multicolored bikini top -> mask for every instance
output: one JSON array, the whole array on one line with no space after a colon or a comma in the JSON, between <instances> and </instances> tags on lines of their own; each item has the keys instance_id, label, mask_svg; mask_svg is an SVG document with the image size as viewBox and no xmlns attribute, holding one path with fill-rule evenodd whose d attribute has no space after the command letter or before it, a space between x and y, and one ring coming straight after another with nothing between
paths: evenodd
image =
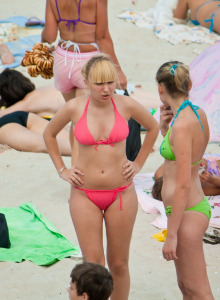
<instances>
[{"instance_id":1,"label":"multicolored bikini top","mask_svg":"<svg viewBox=\"0 0 220 300\"><path fill-rule=\"evenodd\" d=\"M190 106L196 115L201 125L203 133L204 133L204 129L197 111L199 108L199 107L192 104L189 100L185 100L182 104L177 111L177 113L174 118L171 124L169 129L166 134L160 147L160 153L165 159L170 160L176 160L176 158L172 150L170 145L169 138L170 131L175 120L179 114L181 110L183 110L185 107ZM192 165L194 165L199 164L202 160L201 158L201 160L195 163L192 163Z\"/></svg>"},{"instance_id":2,"label":"multicolored bikini top","mask_svg":"<svg viewBox=\"0 0 220 300\"><path fill-rule=\"evenodd\" d=\"M70 29L70 25L72 22L73 26L73 31L75 31L75 26L76 26L78 22L80 22L90 25L96 25L96 23L91 23L83 21L80 18L80 11L81 1L83 0L79 0L78 9L78 19L73 20L63 19L61 18L58 6L57 0L55 0L56 4L57 11L59 18L58 23L62 21L66 21L67 22L66 25L68 28L69 31Z\"/></svg>"},{"instance_id":3,"label":"multicolored bikini top","mask_svg":"<svg viewBox=\"0 0 220 300\"><path fill-rule=\"evenodd\" d=\"M89 130L87 123L87 111L90 98L89 98L86 105L85 109L81 117L75 126L74 135L76 139L80 144L89 145L95 145L95 149L97 150L97 146L101 144L109 145L114 146L114 143L120 142L126 139L129 133L129 129L128 124L118 111L114 102L112 98L111 100L114 107L115 119L115 121L113 127L108 138L109 139L96 141Z\"/></svg>"}]
</instances>

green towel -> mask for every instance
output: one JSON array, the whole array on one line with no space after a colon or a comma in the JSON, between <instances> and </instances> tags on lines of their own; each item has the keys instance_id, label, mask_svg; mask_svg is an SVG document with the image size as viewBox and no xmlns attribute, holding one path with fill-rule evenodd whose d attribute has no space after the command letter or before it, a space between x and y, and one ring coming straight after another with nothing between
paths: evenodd
<instances>
[{"instance_id":1,"label":"green towel","mask_svg":"<svg viewBox=\"0 0 220 300\"><path fill-rule=\"evenodd\" d=\"M32 203L23 203L20 207L0 208L0 212L5 215L9 231L9 236L11 244L11 249L0 248L0 261L7 261L20 262L23 260L29 260L38 265L50 265L66 257L75 256L80 256L80 249L71 243L69 240L59 233L53 223L52 223L41 214Z\"/></svg>"}]
</instances>

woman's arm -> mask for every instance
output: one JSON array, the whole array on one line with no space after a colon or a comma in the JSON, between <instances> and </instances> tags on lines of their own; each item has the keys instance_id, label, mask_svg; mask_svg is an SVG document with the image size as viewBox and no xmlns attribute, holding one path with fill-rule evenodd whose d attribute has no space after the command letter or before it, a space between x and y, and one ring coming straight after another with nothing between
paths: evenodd
<instances>
[{"instance_id":1,"label":"woman's arm","mask_svg":"<svg viewBox=\"0 0 220 300\"><path fill-rule=\"evenodd\" d=\"M189 9L188 4L186 0L178 0L177 6L176 7L173 11L173 17L176 18L180 19L184 19L186 18L188 9Z\"/></svg>"},{"instance_id":2,"label":"woman's arm","mask_svg":"<svg viewBox=\"0 0 220 300\"><path fill-rule=\"evenodd\" d=\"M191 185L191 169L192 141L192 137L190 133L190 126L186 126L183 121L175 124L172 129L173 145L175 150L176 162L176 185L172 201L172 212L168 219L168 232L166 241L163 248L163 252L164 258L168 260L177 259L176 253L177 239L177 234L182 218L184 211L186 207Z\"/></svg>"},{"instance_id":3,"label":"woman's arm","mask_svg":"<svg viewBox=\"0 0 220 300\"><path fill-rule=\"evenodd\" d=\"M60 109L52 119L44 131L43 135L46 146L49 154L51 158L60 177L68 182L72 185L77 186L83 185L83 181L80 176L84 175L79 169L73 168L67 169L61 156L56 137L59 132L71 121L74 116L78 103L76 99L71 100Z\"/></svg>"},{"instance_id":4,"label":"woman's arm","mask_svg":"<svg viewBox=\"0 0 220 300\"><path fill-rule=\"evenodd\" d=\"M96 41L99 47L100 51L109 55L116 66L118 73L121 88L125 90L127 86L127 79L120 66L114 50L113 42L109 32L108 25L107 1L108 0L97 0L97 10L96 31Z\"/></svg>"},{"instance_id":5,"label":"woman's arm","mask_svg":"<svg viewBox=\"0 0 220 300\"><path fill-rule=\"evenodd\" d=\"M204 172L200 175L200 179L202 183L208 183L214 185L212 186L220 187L220 177L216 176L215 176L211 174L207 171L202 171Z\"/></svg>"},{"instance_id":6,"label":"woman's arm","mask_svg":"<svg viewBox=\"0 0 220 300\"><path fill-rule=\"evenodd\" d=\"M58 26L57 21L53 12L51 5L50 0L47 0L46 3L45 21L45 25L43 30L41 34L41 41L43 42L47 42L50 44L54 42L56 40L58 31Z\"/></svg>"}]
</instances>

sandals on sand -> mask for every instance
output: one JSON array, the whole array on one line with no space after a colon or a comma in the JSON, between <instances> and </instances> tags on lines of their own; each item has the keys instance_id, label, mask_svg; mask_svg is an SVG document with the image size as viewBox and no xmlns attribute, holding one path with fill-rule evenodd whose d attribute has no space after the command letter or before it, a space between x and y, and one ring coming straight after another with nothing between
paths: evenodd
<instances>
[{"instance_id":1,"label":"sandals on sand","mask_svg":"<svg viewBox=\"0 0 220 300\"><path fill-rule=\"evenodd\" d=\"M40 25L44 26L45 24L46 23L42 20L41 20L37 17L30 17L25 24L25 26L33 26Z\"/></svg>"},{"instance_id":2,"label":"sandals on sand","mask_svg":"<svg viewBox=\"0 0 220 300\"><path fill-rule=\"evenodd\" d=\"M205 243L214 244L220 243L220 230L214 229L212 230L206 231L203 237L203 240Z\"/></svg>"}]
</instances>

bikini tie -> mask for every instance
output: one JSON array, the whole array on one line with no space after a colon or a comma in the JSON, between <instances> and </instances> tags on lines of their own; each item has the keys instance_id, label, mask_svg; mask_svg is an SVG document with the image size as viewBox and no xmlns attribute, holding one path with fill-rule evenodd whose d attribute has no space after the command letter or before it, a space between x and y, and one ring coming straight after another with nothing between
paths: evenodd
<instances>
[{"instance_id":1,"label":"bikini tie","mask_svg":"<svg viewBox=\"0 0 220 300\"><path fill-rule=\"evenodd\" d=\"M70 71L68 77L70 80L71 76L72 68L73 68L75 61L80 62L81 60L81 56L80 49L77 43L69 41L70 40L66 41L65 41L61 39L60 41L63 41L61 45L61 48L65 50L66 50L65 55L65 66L67 66L67 57L68 51L70 46L74 46L74 52L75 56L72 59L72 61Z\"/></svg>"},{"instance_id":2,"label":"bikini tie","mask_svg":"<svg viewBox=\"0 0 220 300\"><path fill-rule=\"evenodd\" d=\"M216 13L213 13L210 18L211 19L207 19L203 21L205 22L208 23L206 22L211 22L210 25L209 29L211 34L212 30L213 32L214 19L213 21L215 14Z\"/></svg>"},{"instance_id":3,"label":"bikini tie","mask_svg":"<svg viewBox=\"0 0 220 300\"><path fill-rule=\"evenodd\" d=\"M66 25L68 28L68 32L70 30L70 26L71 22L73 25L73 33L75 31L75 27L80 20L79 18L75 20L69 20L67 21Z\"/></svg>"},{"instance_id":4,"label":"bikini tie","mask_svg":"<svg viewBox=\"0 0 220 300\"><path fill-rule=\"evenodd\" d=\"M96 151L97 149L98 151L97 146L101 144L113 146L115 145L108 140L98 140L100 141L96 142L95 147Z\"/></svg>"},{"instance_id":5,"label":"bikini tie","mask_svg":"<svg viewBox=\"0 0 220 300\"><path fill-rule=\"evenodd\" d=\"M197 111L199 108L199 106L193 105L192 102L188 101L190 100L185 100L181 105L177 111L177 113L174 118L171 124L172 127L174 121L177 117L180 112L181 111L186 107L189 105L192 109L196 115L199 121L202 128L203 133L204 133L204 129L202 123L198 114Z\"/></svg>"}]
</instances>

